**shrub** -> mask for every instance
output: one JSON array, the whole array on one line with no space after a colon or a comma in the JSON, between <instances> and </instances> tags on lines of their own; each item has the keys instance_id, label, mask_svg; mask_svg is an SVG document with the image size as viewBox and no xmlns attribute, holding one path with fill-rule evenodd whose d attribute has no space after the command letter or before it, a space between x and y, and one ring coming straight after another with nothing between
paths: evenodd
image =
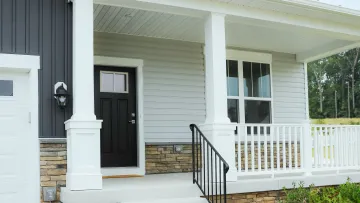
<instances>
[{"instance_id":1,"label":"shrub","mask_svg":"<svg viewBox=\"0 0 360 203\"><path fill-rule=\"evenodd\" d=\"M284 188L286 196L283 201L280 202L287 203L360 203L360 185L356 183L353 183L348 179L346 183L339 186L326 187L316 188L312 185L306 189L303 184L305 183L301 182L297 185L293 182L293 188L289 190Z\"/></svg>"}]
</instances>

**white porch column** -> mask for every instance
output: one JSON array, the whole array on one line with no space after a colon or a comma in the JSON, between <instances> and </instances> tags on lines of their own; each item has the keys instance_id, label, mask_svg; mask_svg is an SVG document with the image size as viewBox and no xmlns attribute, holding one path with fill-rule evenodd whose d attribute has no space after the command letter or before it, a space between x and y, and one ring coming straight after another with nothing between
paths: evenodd
<instances>
[{"instance_id":1,"label":"white porch column","mask_svg":"<svg viewBox=\"0 0 360 203\"><path fill-rule=\"evenodd\" d=\"M102 189L102 180L100 160L100 137L101 121L97 120L94 111L94 85L93 52L93 1L87 0L75 0L73 3L73 96L73 115L70 120L65 122L65 126L67 133L67 157L68 161L67 176L67 188L71 190L87 190Z\"/></svg>"},{"instance_id":2,"label":"white porch column","mask_svg":"<svg viewBox=\"0 0 360 203\"><path fill-rule=\"evenodd\" d=\"M235 154L235 138L234 136L235 126L231 124L227 114L227 107L226 56L225 29L225 15L216 13L211 13L206 20L205 25L205 46L206 82L206 119L205 124L201 126L203 132L216 148L228 163L230 167L227 178L228 181L236 181Z\"/></svg>"},{"instance_id":3,"label":"white porch column","mask_svg":"<svg viewBox=\"0 0 360 203\"><path fill-rule=\"evenodd\" d=\"M304 125L304 138L303 149L304 163L303 163L305 171L305 175L309 176L312 175L312 153L313 139L311 135L311 122L309 112L309 107L308 88L308 79L307 68L307 64L306 62L302 65L304 66L304 70L305 76L304 75L305 81L305 95L306 109Z\"/></svg>"}]
</instances>

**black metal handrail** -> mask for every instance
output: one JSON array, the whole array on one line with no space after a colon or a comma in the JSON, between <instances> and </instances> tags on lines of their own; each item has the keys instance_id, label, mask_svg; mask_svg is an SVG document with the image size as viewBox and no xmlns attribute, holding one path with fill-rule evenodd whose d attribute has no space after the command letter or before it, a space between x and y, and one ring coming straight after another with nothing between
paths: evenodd
<instances>
[{"instance_id":1,"label":"black metal handrail","mask_svg":"<svg viewBox=\"0 0 360 203\"><path fill-rule=\"evenodd\" d=\"M191 124L190 128L192 132L192 153L193 175L193 183L198 185L200 189L209 203L227 203L226 182L226 175L229 169L229 166L225 160L199 129L195 124Z\"/></svg>"}]
</instances>

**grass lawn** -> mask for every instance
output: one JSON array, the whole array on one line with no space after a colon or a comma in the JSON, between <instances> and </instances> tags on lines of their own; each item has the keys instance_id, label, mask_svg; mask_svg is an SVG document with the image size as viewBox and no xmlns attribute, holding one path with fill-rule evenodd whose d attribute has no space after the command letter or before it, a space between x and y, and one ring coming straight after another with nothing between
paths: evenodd
<instances>
[{"instance_id":1,"label":"grass lawn","mask_svg":"<svg viewBox=\"0 0 360 203\"><path fill-rule=\"evenodd\" d=\"M315 124L333 124L350 125L360 125L360 118L329 118L325 119L312 119L312 123Z\"/></svg>"}]
</instances>

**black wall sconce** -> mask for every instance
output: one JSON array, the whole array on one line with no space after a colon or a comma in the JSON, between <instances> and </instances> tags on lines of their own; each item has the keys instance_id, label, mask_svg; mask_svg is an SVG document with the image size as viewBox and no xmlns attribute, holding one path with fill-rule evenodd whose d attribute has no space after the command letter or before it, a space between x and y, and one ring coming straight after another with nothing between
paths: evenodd
<instances>
[{"instance_id":1,"label":"black wall sconce","mask_svg":"<svg viewBox=\"0 0 360 203\"><path fill-rule=\"evenodd\" d=\"M67 89L67 85L63 82L57 82L54 86L54 98L56 99L58 106L62 109L64 109L67 105L69 99L69 95Z\"/></svg>"}]
</instances>

